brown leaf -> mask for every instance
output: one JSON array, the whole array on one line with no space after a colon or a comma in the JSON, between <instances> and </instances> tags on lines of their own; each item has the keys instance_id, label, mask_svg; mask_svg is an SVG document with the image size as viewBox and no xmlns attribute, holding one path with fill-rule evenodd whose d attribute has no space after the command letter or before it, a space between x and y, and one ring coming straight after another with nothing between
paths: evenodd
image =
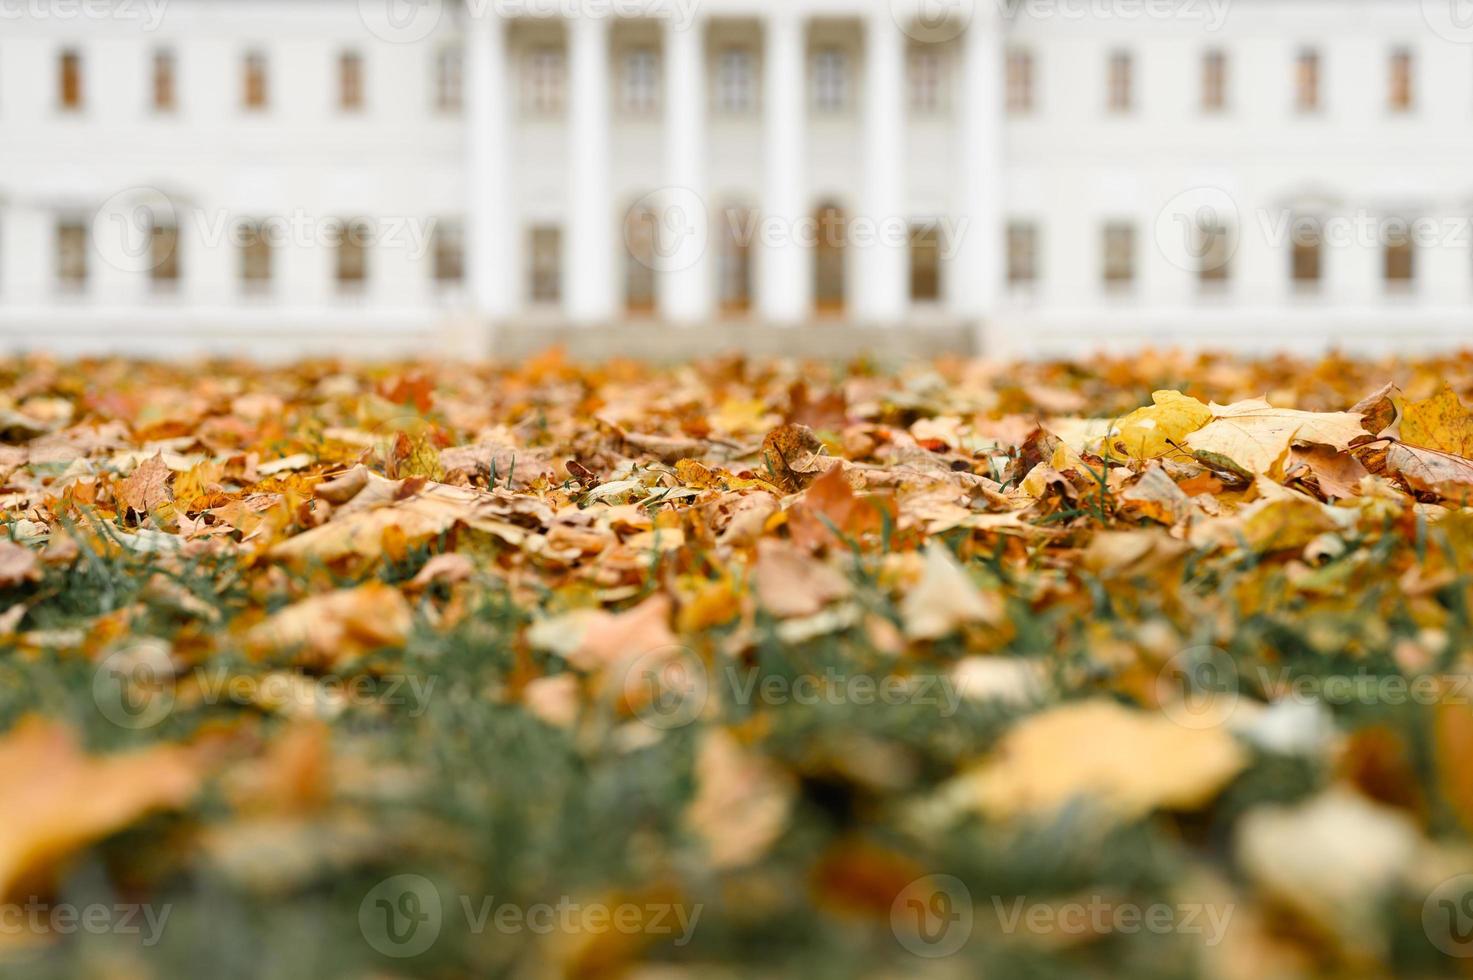
<instances>
[{"instance_id":1,"label":"brown leaf","mask_svg":"<svg viewBox=\"0 0 1473 980\"><path fill-rule=\"evenodd\" d=\"M846 578L827 564L808 555L787 543L772 539L764 539L759 543L754 575L758 602L766 611L780 618L809 616L817 613L834 600L848 596L852 591L852 586Z\"/></svg>"},{"instance_id":2,"label":"brown leaf","mask_svg":"<svg viewBox=\"0 0 1473 980\"><path fill-rule=\"evenodd\" d=\"M314 596L283 609L251 629L246 638L247 644L258 655L287 653L305 655L317 662L341 664L378 648L402 644L408 635L412 618L409 604L398 590L381 582L371 582L361 586Z\"/></svg>"},{"instance_id":3,"label":"brown leaf","mask_svg":"<svg viewBox=\"0 0 1473 980\"><path fill-rule=\"evenodd\" d=\"M762 449L763 462L776 483L787 492L797 492L812 482L817 475L836 462L823 456L823 444L808 426L785 424L774 429L765 437Z\"/></svg>"},{"instance_id":4,"label":"brown leaf","mask_svg":"<svg viewBox=\"0 0 1473 980\"><path fill-rule=\"evenodd\" d=\"M22 583L38 581L41 577L38 556L33 550L5 539L0 539L0 587L13 587Z\"/></svg>"},{"instance_id":5,"label":"brown leaf","mask_svg":"<svg viewBox=\"0 0 1473 980\"><path fill-rule=\"evenodd\" d=\"M170 486L172 474L160 453L137 466L129 476L116 485L115 492L120 509L128 509L140 514L148 514L172 501Z\"/></svg>"},{"instance_id":6,"label":"brown leaf","mask_svg":"<svg viewBox=\"0 0 1473 980\"><path fill-rule=\"evenodd\" d=\"M1444 451L1397 443L1388 447L1386 458L1388 469L1401 475L1414 489L1457 501L1473 500L1473 461Z\"/></svg>"}]
</instances>

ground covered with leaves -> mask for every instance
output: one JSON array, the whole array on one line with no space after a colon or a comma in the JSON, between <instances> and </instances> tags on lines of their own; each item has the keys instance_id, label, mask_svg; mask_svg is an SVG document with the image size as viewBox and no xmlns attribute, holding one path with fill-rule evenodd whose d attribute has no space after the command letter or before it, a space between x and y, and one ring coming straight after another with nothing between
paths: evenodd
<instances>
[{"instance_id":1,"label":"ground covered with leaves","mask_svg":"<svg viewBox=\"0 0 1473 980\"><path fill-rule=\"evenodd\" d=\"M160 365L20 359L0 373L0 975L121 977L802 976L1172 977L1455 976L1473 961L1473 578L1473 356L1423 361L1244 361L1164 355L1072 364L801 365L730 358L660 369L620 363L581 368L555 352L518 366Z\"/></svg>"}]
</instances>

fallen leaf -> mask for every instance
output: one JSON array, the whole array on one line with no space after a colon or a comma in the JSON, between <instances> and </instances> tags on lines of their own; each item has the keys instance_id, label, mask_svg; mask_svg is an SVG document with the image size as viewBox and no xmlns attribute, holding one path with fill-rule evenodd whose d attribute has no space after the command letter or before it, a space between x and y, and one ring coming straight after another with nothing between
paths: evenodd
<instances>
[{"instance_id":1,"label":"fallen leaf","mask_svg":"<svg viewBox=\"0 0 1473 980\"><path fill-rule=\"evenodd\" d=\"M1274 407L1264 400L1250 400L1227 406L1212 405L1213 421L1186 437L1186 444L1200 460L1209 465L1225 465L1248 479L1260 474L1273 474L1293 443L1326 445L1339 450L1347 450L1356 441L1367 437L1358 413L1314 413Z\"/></svg>"},{"instance_id":2,"label":"fallen leaf","mask_svg":"<svg viewBox=\"0 0 1473 980\"><path fill-rule=\"evenodd\" d=\"M1153 460L1172 455L1186 455L1180 447L1186 437L1209 423L1213 417L1212 411L1200 401L1176 391L1158 391L1152 394L1154 405L1138 409L1120 420L1111 435L1111 443L1118 452L1133 460Z\"/></svg>"},{"instance_id":3,"label":"fallen leaf","mask_svg":"<svg viewBox=\"0 0 1473 980\"><path fill-rule=\"evenodd\" d=\"M327 664L340 664L379 648L400 645L407 639L412 619L409 604L397 589L378 581L363 585L311 597L281 610L251 629L247 636L247 644L257 655L302 654Z\"/></svg>"},{"instance_id":4,"label":"fallen leaf","mask_svg":"<svg viewBox=\"0 0 1473 980\"><path fill-rule=\"evenodd\" d=\"M1003 618L1002 601L996 592L982 590L960 566L949 549L937 541L926 545L921 579L907 591L900 610L905 635L912 639L933 640L946 636L971 623L998 624Z\"/></svg>"}]
</instances>

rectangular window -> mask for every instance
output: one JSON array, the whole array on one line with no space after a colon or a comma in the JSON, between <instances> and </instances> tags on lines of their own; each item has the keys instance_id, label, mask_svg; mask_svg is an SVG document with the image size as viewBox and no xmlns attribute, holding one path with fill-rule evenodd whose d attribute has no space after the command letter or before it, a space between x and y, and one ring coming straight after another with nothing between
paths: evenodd
<instances>
[{"instance_id":1,"label":"rectangular window","mask_svg":"<svg viewBox=\"0 0 1473 980\"><path fill-rule=\"evenodd\" d=\"M1388 292L1409 292L1415 280L1415 252L1409 223L1399 219L1388 221L1384 249L1384 276Z\"/></svg>"},{"instance_id":2,"label":"rectangular window","mask_svg":"<svg viewBox=\"0 0 1473 980\"><path fill-rule=\"evenodd\" d=\"M371 239L371 230L367 221L360 219L341 222L341 231L336 247L336 281L340 291L348 293L360 292L365 286L368 278L368 250Z\"/></svg>"},{"instance_id":3,"label":"rectangular window","mask_svg":"<svg viewBox=\"0 0 1473 980\"><path fill-rule=\"evenodd\" d=\"M1317 112L1321 108L1320 99L1320 57L1318 51L1306 48L1299 52L1296 62L1296 110L1303 113Z\"/></svg>"},{"instance_id":4,"label":"rectangular window","mask_svg":"<svg viewBox=\"0 0 1473 980\"><path fill-rule=\"evenodd\" d=\"M913 52L910 61L910 105L915 114L934 115L946 108L945 64L941 54L932 48L923 48Z\"/></svg>"},{"instance_id":5,"label":"rectangular window","mask_svg":"<svg viewBox=\"0 0 1473 980\"><path fill-rule=\"evenodd\" d=\"M1036 225L1028 222L1010 222L1006 232L1007 264L1007 277L1010 284L1016 286L1028 285L1036 282L1038 275L1037 261L1038 233Z\"/></svg>"},{"instance_id":6,"label":"rectangular window","mask_svg":"<svg viewBox=\"0 0 1473 980\"><path fill-rule=\"evenodd\" d=\"M849 59L845 50L829 47L816 52L813 63L813 102L815 111L828 114L843 112L848 108L850 79Z\"/></svg>"},{"instance_id":7,"label":"rectangular window","mask_svg":"<svg viewBox=\"0 0 1473 980\"><path fill-rule=\"evenodd\" d=\"M263 293L269 291L272 274L272 246L268 229L264 223L259 221L245 221L240 226L240 277L245 291L253 293Z\"/></svg>"},{"instance_id":8,"label":"rectangular window","mask_svg":"<svg viewBox=\"0 0 1473 980\"><path fill-rule=\"evenodd\" d=\"M729 316L743 315L751 311L753 292L753 270L751 236L756 224L756 214L751 209L735 207L724 210L724 224L717 269L720 311Z\"/></svg>"},{"instance_id":9,"label":"rectangular window","mask_svg":"<svg viewBox=\"0 0 1473 980\"><path fill-rule=\"evenodd\" d=\"M750 114L756 111L756 86L753 54L748 48L725 48L718 57L715 92L717 112L730 115Z\"/></svg>"},{"instance_id":10,"label":"rectangular window","mask_svg":"<svg viewBox=\"0 0 1473 980\"><path fill-rule=\"evenodd\" d=\"M152 107L155 112L164 113L172 112L177 108L176 77L176 58L171 50L159 50L154 53L152 63Z\"/></svg>"},{"instance_id":11,"label":"rectangular window","mask_svg":"<svg viewBox=\"0 0 1473 980\"><path fill-rule=\"evenodd\" d=\"M1201 286L1209 290L1222 289L1230 279L1230 262L1233 250L1232 230L1223 219L1208 210L1198 214L1196 233L1196 252L1199 262L1198 279Z\"/></svg>"},{"instance_id":12,"label":"rectangular window","mask_svg":"<svg viewBox=\"0 0 1473 980\"><path fill-rule=\"evenodd\" d=\"M151 230L150 247L150 273L152 285L156 290L167 291L177 287L180 277L180 261L179 252L180 238L178 224L167 224L155 222Z\"/></svg>"},{"instance_id":13,"label":"rectangular window","mask_svg":"<svg viewBox=\"0 0 1473 980\"><path fill-rule=\"evenodd\" d=\"M1106 288L1112 290L1125 290L1135 282L1135 229L1133 225L1123 222L1110 222L1105 225L1103 232L1103 278Z\"/></svg>"},{"instance_id":14,"label":"rectangular window","mask_svg":"<svg viewBox=\"0 0 1473 980\"><path fill-rule=\"evenodd\" d=\"M58 222L56 229L56 261L57 281L62 290L70 292L79 292L85 289L88 276L88 264L89 230L87 224L80 220L66 219Z\"/></svg>"},{"instance_id":15,"label":"rectangular window","mask_svg":"<svg viewBox=\"0 0 1473 980\"><path fill-rule=\"evenodd\" d=\"M58 63L58 105L64 111L76 112L82 110L84 97L83 88L82 62L80 53L74 49L61 52Z\"/></svg>"},{"instance_id":16,"label":"rectangular window","mask_svg":"<svg viewBox=\"0 0 1473 980\"><path fill-rule=\"evenodd\" d=\"M359 112L364 106L364 68L362 56L354 51L340 54L338 69L339 79L339 109L345 112Z\"/></svg>"},{"instance_id":17,"label":"rectangular window","mask_svg":"<svg viewBox=\"0 0 1473 980\"><path fill-rule=\"evenodd\" d=\"M941 301L941 258L942 242L940 228L934 223L912 226L910 241L910 295L913 303L935 303Z\"/></svg>"},{"instance_id":18,"label":"rectangular window","mask_svg":"<svg viewBox=\"0 0 1473 980\"><path fill-rule=\"evenodd\" d=\"M1110 54L1108 66L1108 107L1111 112L1124 113L1131 111L1133 104L1133 66L1132 57L1128 52L1116 51Z\"/></svg>"},{"instance_id":19,"label":"rectangular window","mask_svg":"<svg viewBox=\"0 0 1473 980\"><path fill-rule=\"evenodd\" d=\"M1395 113L1408 113L1414 108L1414 61L1412 53L1403 47L1392 52L1390 62L1389 92L1388 97L1390 110Z\"/></svg>"},{"instance_id":20,"label":"rectangular window","mask_svg":"<svg viewBox=\"0 0 1473 980\"><path fill-rule=\"evenodd\" d=\"M1295 289L1302 292L1312 292L1318 290L1322 277L1323 231L1319 219L1299 218L1293 223L1291 249L1291 277Z\"/></svg>"},{"instance_id":21,"label":"rectangular window","mask_svg":"<svg viewBox=\"0 0 1473 980\"><path fill-rule=\"evenodd\" d=\"M658 56L653 49L641 48L626 53L623 65L621 92L622 110L627 113L645 115L657 113L660 103L660 78Z\"/></svg>"},{"instance_id":22,"label":"rectangular window","mask_svg":"<svg viewBox=\"0 0 1473 980\"><path fill-rule=\"evenodd\" d=\"M267 58L263 52L253 51L246 54L243 61L243 78L242 101L243 107L249 111L264 111L269 105L268 67Z\"/></svg>"},{"instance_id":23,"label":"rectangular window","mask_svg":"<svg viewBox=\"0 0 1473 980\"><path fill-rule=\"evenodd\" d=\"M1227 68L1226 55L1220 50L1207 51L1203 58L1202 103L1203 111L1209 113L1220 113L1227 108Z\"/></svg>"},{"instance_id":24,"label":"rectangular window","mask_svg":"<svg viewBox=\"0 0 1473 980\"><path fill-rule=\"evenodd\" d=\"M449 113L462 111L463 103L463 90L464 62L463 49L459 47L450 47L439 50L435 63L435 77L436 107L439 111Z\"/></svg>"},{"instance_id":25,"label":"rectangular window","mask_svg":"<svg viewBox=\"0 0 1473 980\"><path fill-rule=\"evenodd\" d=\"M531 302L537 305L555 305L561 302L561 230L555 226L536 226L530 230L530 279L529 290Z\"/></svg>"},{"instance_id":26,"label":"rectangular window","mask_svg":"<svg viewBox=\"0 0 1473 980\"><path fill-rule=\"evenodd\" d=\"M1008 50L1006 65L1006 108L1010 114L1024 114L1032 112L1034 107L1033 79L1034 67L1031 52L1019 49Z\"/></svg>"},{"instance_id":27,"label":"rectangular window","mask_svg":"<svg viewBox=\"0 0 1473 980\"><path fill-rule=\"evenodd\" d=\"M463 226L459 221L436 221L433 233L434 280L441 285L461 284L464 280L465 245Z\"/></svg>"},{"instance_id":28,"label":"rectangular window","mask_svg":"<svg viewBox=\"0 0 1473 980\"><path fill-rule=\"evenodd\" d=\"M543 48L531 52L527 58L524 79L524 108L532 115L552 116L562 114L566 81L565 62L563 51L553 48Z\"/></svg>"}]
</instances>

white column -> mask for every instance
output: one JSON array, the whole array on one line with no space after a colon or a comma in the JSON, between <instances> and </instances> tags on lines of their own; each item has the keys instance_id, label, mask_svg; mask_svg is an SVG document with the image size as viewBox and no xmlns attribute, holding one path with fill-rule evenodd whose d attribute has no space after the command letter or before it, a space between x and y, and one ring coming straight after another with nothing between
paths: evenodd
<instances>
[{"instance_id":1,"label":"white column","mask_svg":"<svg viewBox=\"0 0 1473 980\"><path fill-rule=\"evenodd\" d=\"M509 92L506 49L506 24L491 4L479 15L472 9L468 27L466 52L468 88L465 117L468 150L467 175L469 206L467 233L469 291L476 315L493 319L508 317L516 308L516 279L519 269L515 244L519 239L511 205L508 109Z\"/></svg>"},{"instance_id":2,"label":"white column","mask_svg":"<svg viewBox=\"0 0 1473 980\"><path fill-rule=\"evenodd\" d=\"M56 248L54 236L54 217L43 208L16 199L0 206L0 302L13 307L39 305L47 302L53 290Z\"/></svg>"},{"instance_id":3,"label":"white column","mask_svg":"<svg viewBox=\"0 0 1473 980\"><path fill-rule=\"evenodd\" d=\"M659 245L661 311L666 320L678 323L701 323L712 315L711 258L709 254L710 207L706 197L705 160L706 128L705 18L698 16L684 26L673 14L667 18L665 28L667 199L659 202L662 240Z\"/></svg>"},{"instance_id":4,"label":"white column","mask_svg":"<svg viewBox=\"0 0 1473 980\"><path fill-rule=\"evenodd\" d=\"M568 21L570 62L569 149L571 182L563 250L563 277L566 312L575 323L600 323L610 321L616 313L614 211L611 195L609 32L607 18L594 12L573 17Z\"/></svg>"},{"instance_id":5,"label":"white column","mask_svg":"<svg viewBox=\"0 0 1473 980\"><path fill-rule=\"evenodd\" d=\"M759 307L763 316L772 323L795 324L807 319L811 311L813 252L811 244L798 244L797 223L808 216L805 132L807 94L805 64L805 25L799 14L781 3L766 20L764 115L765 121L765 188L762 220L764 241L760 261Z\"/></svg>"},{"instance_id":6,"label":"white column","mask_svg":"<svg viewBox=\"0 0 1473 980\"><path fill-rule=\"evenodd\" d=\"M861 255L863 273L857 293L859 318L863 321L893 325L904 319L908 307L909 289L907 190L905 180L905 69L906 37L888 8L869 18L867 29L864 140L864 189L859 218L873 224L878 232L874 241L866 244Z\"/></svg>"},{"instance_id":7,"label":"white column","mask_svg":"<svg viewBox=\"0 0 1473 980\"><path fill-rule=\"evenodd\" d=\"M959 155L961 199L958 220L966 223L957 257L948 273L954 310L960 315L977 321L994 315L1000 298L1004 227L1001 208L1002 188L1002 96L1003 46L994 3L979 3L962 39L964 65L960 151Z\"/></svg>"}]
</instances>

